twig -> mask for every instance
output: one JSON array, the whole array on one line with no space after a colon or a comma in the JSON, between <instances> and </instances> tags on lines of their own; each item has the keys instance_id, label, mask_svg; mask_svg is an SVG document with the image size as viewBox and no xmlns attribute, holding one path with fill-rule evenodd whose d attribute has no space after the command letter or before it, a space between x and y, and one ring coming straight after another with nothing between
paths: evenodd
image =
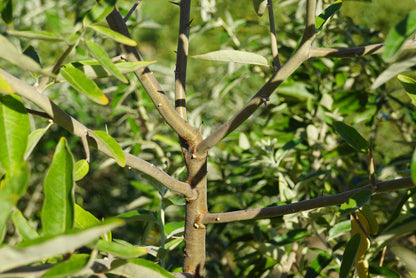
<instances>
[{"instance_id":1,"label":"twig","mask_svg":"<svg viewBox=\"0 0 416 278\"><path fill-rule=\"evenodd\" d=\"M313 37L315 36L316 32L315 24L316 10L316 0L307 0L306 10L306 14L305 27L302 40L308 40Z\"/></svg>"},{"instance_id":2,"label":"twig","mask_svg":"<svg viewBox=\"0 0 416 278\"><path fill-rule=\"evenodd\" d=\"M90 134L89 129L74 118L69 115L65 112L44 94L39 93L37 89L28 85L19 79L1 69L0 70L0 74L9 85L19 94L38 106L43 110L51 117L53 121L73 134L81 138L85 135L86 131ZM131 167L140 171L150 176L162 184L169 189L184 195L186 198L191 199L195 198L196 194L187 183L179 181L175 179L152 164L128 153L124 152L126 159L126 164ZM93 141L89 140L90 143L96 146L96 148L109 156L112 156L110 150L98 140Z\"/></svg>"},{"instance_id":3,"label":"twig","mask_svg":"<svg viewBox=\"0 0 416 278\"><path fill-rule=\"evenodd\" d=\"M152 101L162 117L169 126L171 126L174 131L190 145L194 145L201 140L201 137L197 130L188 124L175 110L170 104L162 88L153 75L150 69L146 67L135 71L135 74L152 100ZM107 17L107 21L111 29L124 35L130 37L127 27L116 7L114 9ZM120 46L122 53L129 62L143 61L137 49L133 47L121 44Z\"/></svg>"},{"instance_id":4,"label":"twig","mask_svg":"<svg viewBox=\"0 0 416 278\"><path fill-rule=\"evenodd\" d=\"M339 205L346 201L354 194L360 191L367 190L371 190L372 186L371 184L365 186L334 195L321 197L316 198L286 205L263 208L242 210L224 213L209 213L203 216L200 224L225 223L248 220L271 218L303 211L330 206ZM378 193L391 191L408 188L415 187L410 177L377 183L377 190L373 193Z\"/></svg>"},{"instance_id":5,"label":"twig","mask_svg":"<svg viewBox=\"0 0 416 278\"><path fill-rule=\"evenodd\" d=\"M137 0L135 4L133 6L129 11L127 15L123 18L124 22L128 22L127 21L130 17L131 15L135 10L142 0Z\"/></svg>"},{"instance_id":6,"label":"twig","mask_svg":"<svg viewBox=\"0 0 416 278\"><path fill-rule=\"evenodd\" d=\"M272 0L268 0L268 9L269 19L270 31L271 47L273 59L273 63L275 71L279 69L280 67L280 63L278 51L276 36L275 23L274 19L273 2Z\"/></svg>"},{"instance_id":7,"label":"twig","mask_svg":"<svg viewBox=\"0 0 416 278\"><path fill-rule=\"evenodd\" d=\"M384 43L378 43L380 44L375 44L364 46L348 48L321 48L311 47L310 52L310 57L331 57L335 58L352 57L356 57L368 55L378 54L383 52L384 48ZM416 48L416 40L407 40L402 47L402 49L411 49Z\"/></svg>"},{"instance_id":8,"label":"twig","mask_svg":"<svg viewBox=\"0 0 416 278\"><path fill-rule=\"evenodd\" d=\"M181 117L186 120L187 119L186 108L186 83L187 63L189 44L189 34L190 14L190 10L191 0L182 0L179 5L180 7L180 16L179 29L177 49L177 54L175 74L175 106L176 110Z\"/></svg>"},{"instance_id":9,"label":"twig","mask_svg":"<svg viewBox=\"0 0 416 278\"><path fill-rule=\"evenodd\" d=\"M48 119L52 119L48 114L43 112L27 108L26 107L26 111L31 114L35 115Z\"/></svg>"}]
</instances>

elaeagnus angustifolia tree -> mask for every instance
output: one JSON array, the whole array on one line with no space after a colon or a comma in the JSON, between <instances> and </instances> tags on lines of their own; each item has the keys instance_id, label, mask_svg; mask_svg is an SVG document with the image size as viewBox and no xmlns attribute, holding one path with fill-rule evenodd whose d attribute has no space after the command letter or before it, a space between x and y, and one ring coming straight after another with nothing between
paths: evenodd
<instances>
[{"instance_id":1,"label":"elaeagnus angustifolia tree","mask_svg":"<svg viewBox=\"0 0 416 278\"><path fill-rule=\"evenodd\" d=\"M413 1L329 1L319 0L277 1L268 0L238 1L202 0L154 1L17 1L1 0L0 53L0 205L0 277L343 277L379 275L390 277L412 277L416 275L415 233L416 221L415 200L416 162L414 147L416 76L413 70L416 64L416 12Z\"/></svg>"}]
</instances>

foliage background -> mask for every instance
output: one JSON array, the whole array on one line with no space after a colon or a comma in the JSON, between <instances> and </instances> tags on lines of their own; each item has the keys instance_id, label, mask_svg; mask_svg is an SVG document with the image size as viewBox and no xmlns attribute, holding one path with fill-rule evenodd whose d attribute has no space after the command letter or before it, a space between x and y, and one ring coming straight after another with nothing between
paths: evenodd
<instances>
[{"instance_id":1,"label":"foliage background","mask_svg":"<svg viewBox=\"0 0 416 278\"><path fill-rule=\"evenodd\" d=\"M369 90L376 77L388 66L378 55L347 59L312 59L295 72L275 93L266 106L260 109L244 124L209 153L209 211L218 212L283 204L344 191L369 183L367 155L359 153L343 142L330 125L332 119L342 120L358 129L368 139L373 139L377 178L381 181L409 175L408 169L414 144L415 109L397 81L393 80L376 90ZM336 215L338 208L332 207L266 220L208 226L207 277L275 277L279 272L294 277L303 277L310 271L311 263L319 254L329 259L322 276L334 276L338 272L343 248L349 237L348 231L333 238L329 233L334 224L347 219ZM125 85L112 78L100 80L99 85L112 101L107 107L98 106L63 83L47 89L47 94L66 111L90 128L108 131L122 146L182 180L186 177L179 144L167 125L162 122L152 103L133 75L128 75L130 84ZM101 154L92 151L91 170L87 177L77 183L76 202L99 218L114 216L135 209L150 211L168 223L184 221L184 206L171 205L174 193L158 194L153 180L132 170L120 168ZM224 64L192 59L189 60L187 91L190 122L206 136L241 107L262 85L271 72L271 68L236 64ZM258 18L247 1L200 0L192 2L190 56L228 48L250 51L270 57L267 17ZM326 47L348 47L381 42L389 31L416 3L412 0L395 1L377 0L371 1L344 1L343 7L319 35L315 45ZM151 68L173 100L175 55L179 13L177 7L165 1L148 1L144 0L128 22L132 36L138 43L145 60L158 60ZM95 1L14 1L14 30L46 30L69 37L80 23L83 15ZM66 136L77 160L84 156L80 140L54 125L38 145L31 161L32 175L28 192L19 202L19 207L34 226L38 226L42 201L42 183L56 145L61 136ZM282 63L294 52L302 32L305 1L276 1L275 8L278 44ZM406 206L399 202L406 192L379 194L371 200L371 205L383 229L393 222L392 217L405 212L414 219L414 199L410 198ZM160 245L160 229L151 223L134 221L115 231L114 236L137 245ZM62 52L63 44L8 37L23 50L30 44L37 50L42 65L52 65ZM388 267L401 275L407 275L402 265L391 252L383 254L380 249L372 252L372 265L376 267L382 258ZM169 270L175 270L182 262L183 243L166 253L166 259L161 262ZM394 242L416 250L415 231L396 238ZM118 51L113 42L98 36L93 39L106 48L110 56L116 56ZM0 61L1 66L34 84L34 77ZM81 46L69 56L72 61L91 58ZM31 117L32 129L46 126L46 120ZM117 1L122 14L127 14L132 1ZM10 229L6 241L12 243L20 240ZM3 35L8 27L0 24L0 31ZM318 1L321 10L329 1Z\"/></svg>"}]
</instances>

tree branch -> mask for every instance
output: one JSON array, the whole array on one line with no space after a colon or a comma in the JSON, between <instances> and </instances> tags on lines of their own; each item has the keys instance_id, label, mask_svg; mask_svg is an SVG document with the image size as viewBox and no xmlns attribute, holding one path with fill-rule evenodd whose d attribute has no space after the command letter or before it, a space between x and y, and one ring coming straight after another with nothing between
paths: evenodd
<instances>
[{"instance_id":1,"label":"tree branch","mask_svg":"<svg viewBox=\"0 0 416 278\"><path fill-rule=\"evenodd\" d=\"M135 71L135 74L152 100L152 101L167 124L182 138L187 141L189 145L193 145L200 141L201 137L197 129L195 129L187 123L181 117L170 104L168 98L148 67ZM117 8L115 8L107 17L107 21L111 29L125 36L130 37L130 35L126 25ZM120 44L121 51L127 61L132 62L143 60L135 47Z\"/></svg>"},{"instance_id":2,"label":"tree branch","mask_svg":"<svg viewBox=\"0 0 416 278\"><path fill-rule=\"evenodd\" d=\"M204 215L201 219L201 224L225 223L248 220L271 218L303 211L330 206L339 205L348 200L351 196L360 191L367 190L372 190L372 185L370 184L365 186L330 196L320 197L286 205L255 209L250 209L224 213L209 213ZM415 187L415 185L410 178L403 178L401 179L393 180L377 183L377 189L372 194L392 191L408 188Z\"/></svg>"},{"instance_id":3,"label":"tree branch","mask_svg":"<svg viewBox=\"0 0 416 278\"><path fill-rule=\"evenodd\" d=\"M315 36L316 32L315 24L316 10L316 0L307 0L306 14L305 27L303 35L303 40L307 40L310 38Z\"/></svg>"},{"instance_id":4,"label":"tree branch","mask_svg":"<svg viewBox=\"0 0 416 278\"><path fill-rule=\"evenodd\" d=\"M384 48L384 43L378 43L380 44L375 44L364 46L348 48L321 48L311 47L310 52L310 57L331 57L335 58L352 57L356 57L368 55L378 54L383 52ZM416 40L407 40L402 47L402 49L411 49L416 48Z\"/></svg>"},{"instance_id":5,"label":"tree branch","mask_svg":"<svg viewBox=\"0 0 416 278\"><path fill-rule=\"evenodd\" d=\"M186 120L187 119L186 110L186 79L187 63L189 44L189 36L190 14L190 10L191 0L182 0L179 5L180 7L180 16L179 29L177 51L177 56L175 74L175 106L176 110L181 117Z\"/></svg>"},{"instance_id":6,"label":"tree branch","mask_svg":"<svg viewBox=\"0 0 416 278\"><path fill-rule=\"evenodd\" d=\"M28 85L19 79L1 69L0 70L0 74L9 85L19 94L38 106L56 123L78 137L85 137L90 130L81 123L69 115L45 95L40 93L36 88ZM195 199L196 194L187 183L176 180L152 164L146 161L132 155L130 153L124 152L127 166L134 168L150 176L162 184L169 189L184 195L187 199ZM90 136L90 143L95 143L97 149L110 156L111 156L111 153L102 142L97 140L92 141Z\"/></svg>"}]
</instances>

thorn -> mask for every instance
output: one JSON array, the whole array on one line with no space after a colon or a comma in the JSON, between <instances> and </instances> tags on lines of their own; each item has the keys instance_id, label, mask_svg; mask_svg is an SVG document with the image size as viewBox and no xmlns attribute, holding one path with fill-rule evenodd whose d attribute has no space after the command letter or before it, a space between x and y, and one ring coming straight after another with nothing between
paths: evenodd
<instances>
[{"instance_id":1,"label":"thorn","mask_svg":"<svg viewBox=\"0 0 416 278\"><path fill-rule=\"evenodd\" d=\"M267 107L267 102L269 101L269 97L262 97L261 99L265 106L266 109Z\"/></svg>"},{"instance_id":2,"label":"thorn","mask_svg":"<svg viewBox=\"0 0 416 278\"><path fill-rule=\"evenodd\" d=\"M188 29L193 21L193 18L185 25L186 29L187 27Z\"/></svg>"},{"instance_id":3,"label":"thorn","mask_svg":"<svg viewBox=\"0 0 416 278\"><path fill-rule=\"evenodd\" d=\"M180 6L180 2L169 1L170 3L175 5Z\"/></svg>"}]
</instances>

